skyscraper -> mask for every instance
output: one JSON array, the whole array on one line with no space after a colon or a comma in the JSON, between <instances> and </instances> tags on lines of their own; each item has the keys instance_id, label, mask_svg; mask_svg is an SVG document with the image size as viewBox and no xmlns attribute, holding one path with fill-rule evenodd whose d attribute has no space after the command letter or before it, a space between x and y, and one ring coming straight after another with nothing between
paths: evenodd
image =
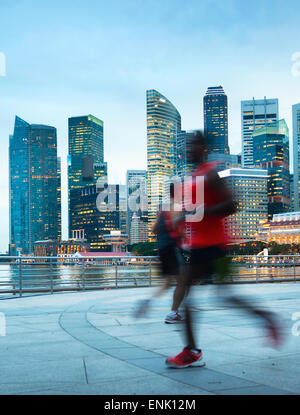
<instances>
[{"instance_id":1,"label":"skyscraper","mask_svg":"<svg viewBox=\"0 0 300 415\"><path fill-rule=\"evenodd\" d=\"M241 111L242 133L242 161L243 167L248 168L254 167L253 158L253 142L252 137L254 132L259 128L263 127L269 123L273 122L278 121L278 99L266 99L266 97L262 100L255 100L254 98L251 100L241 101Z\"/></svg>"},{"instance_id":2,"label":"skyscraper","mask_svg":"<svg viewBox=\"0 0 300 415\"><path fill-rule=\"evenodd\" d=\"M69 137L68 175L69 197L69 237L71 237L73 230L71 226L72 222L71 217L73 209L70 192L75 189L79 189L90 185L92 186L96 184L98 178L103 178L107 176L107 165L104 161L103 123L104 122L92 115L73 117L68 119Z\"/></svg>"},{"instance_id":3,"label":"skyscraper","mask_svg":"<svg viewBox=\"0 0 300 415\"><path fill-rule=\"evenodd\" d=\"M60 241L62 234L62 223L61 200L61 159L59 156L57 159L57 208L58 212L57 231L57 237Z\"/></svg>"},{"instance_id":4,"label":"skyscraper","mask_svg":"<svg viewBox=\"0 0 300 415\"><path fill-rule=\"evenodd\" d=\"M148 239L148 233L147 222L144 221L134 212L131 219L130 230L129 240L131 245L139 243L146 242Z\"/></svg>"},{"instance_id":5,"label":"skyscraper","mask_svg":"<svg viewBox=\"0 0 300 415\"><path fill-rule=\"evenodd\" d=\"M236 213L225 218L225 225L229 238L234 241L238 241L255 239L258 230L259 222L268 220L268 203L267 186L268 174L267 170L255 169L250 169L234 168L219 172L220 177L224 178L226 184L231 192L236 203L237 209Z\"/></svg>"},{"instance_id":6,"label":"skyscraper","mask_svg":"<svg viewBox=\"0 0 300 415\"><path fill-rule=\"evenodd\" d=\"M127 186L125 185L119 184L119 207L120 223L119 228L122 234L127 234Z\"/></svg>"},{"instance_id":7,"label":"skyscraper","mask_svg":"<svg viewBox=\"0 0 300 415\"><path fill-rule=\"evenodd\" d=\"M91 115L84 116L72 117L68 119L69 141L69 189L70 189L87 185L86 181L93 179L93 164L96 163L100 164L104 162L103 122L103 121Z\"/></svg>"},{"instance_id":8,"label":"skyscraper","mask_svg":"<svg viewBox=\"0 0 300 415\"><path fill-rule=\"evenodd\" d=\"M70 228L72 231L72 237L76 239L82 239L86 240L90 247L90 251L110 251L112 246L104 239L104 235L108 235L112 231L119 230L120 223L119 208L119 185L109 185L105 184L104 186L93 185L89 185L79 188L72 189L70 192L70 203L72 207L70 218ZM97 198L102 191L105 191L106 196L98 206L101 206L101 212L97 206Z\"/></svg>"},{"instance_id":9,"label":"skyscraper","mask_svg":"<svg viewBox=\"0 0 300 415\"><path fill-rule=\"evenodd\" d=\"M30 129L30 124L18 117L15 117L14 135L10 135L9 152L9 168L10 220L10 255L16 255L17 249L21 249L25 253L30 253L29 244L29 185L29 153L28 149L29 145Z\"/></svg>"},{"instance_id":10,"label":"skyscraper","mask_svg":"<svg viewBox=\"0 0 300 415\"><path fill-rule=\"evenodd\" d=\"M299 192L300 176L299 172L300 166L300 103L292 106L293 122L293 164L294 176L293 180L294 194L294 211L299 211L300 206L299 203Z\"/></svg>"},{"instance_id":11,"label":"skyscraper","mask_svg":"<svg viewBox=\"0 0 300 415\"><path fill-rule=\"evenodd\" d=\"M183 177L192 173L194 169L194 164L189 161L188 154L190 150L194 133L194 131L186 131L182 130L177 133L177 140L176 144L177 156L176 173L178 177Z\"/></svg>"},{"instance_id":12,"label":"skyscraper","mask_svg":"<svg viewBox=\"0 0 300 415\"><path fill-rule=\"evenodd\" d=\"M181 129L181 116L173 104L157 90L147 90L147 158L148 180L148 223L149 235L151 238L151 230L154 223L159 206L162 201L165 180L176 174L176 135Z\"/></svg>"},{"instance_id":13,"label":"skyscraper","mask_svg":"<svg viewBox=\"0 0 300 415\"><path fill-rule=\"evenodd\" d=\"M69 190L90 184L94 184L97 179L95 176L96 165L104 165L104 153L103 130L103 122L97 118L91 115L86 116L72 117L68 119L69 135L69 169L68 173L69 177Z\"/></svg>"},{"instance_id":14,"label":"skyscraper","mask_svg":"<svg viewBox=\"0 0 300 415\"><path fill-rule=\"evenodd\" d=\"M127 233L129 237L129 244L147 241L148 237L145 238L144 228L147 227L148 217L147 194L147 171L143 170L128 170L126 176L127 186ZM134 223L135 227L134 234L134 243L132 240L131 235L133 234L131 231L132 223L132 219L135 212L135 218ZM140 235L138 234L140 229Z\"/></svg>"},{"instance_id":15,"label":"skyscraper","mask_svg":"<svg viewBox=\"0 0 300 415\"><path fill-rule=\"evenodd\" d=\"M253 161L255 166L268 170L268 209L269 219L272 219L273 215L281 213L288 212L290 208L290 183L289 160L289 131L286 123L284 119L270 124L255 131L253 135Z\"/></svg>"},{"instance_id":16,"label":"skyscraper","mask_svg":"<svg viewBox=\"0 0 300 415\"><path fill-rule=\"evenodd\" d=\"M290 211L292 212L296 211L295 208L294 190L294 174L290 174Z\"/></svg>"},{"instance_id":17,"label":"skyscraper","mask_svg":"<svg viewBox=\"0 0 300 415\"><path fill-rule=\"evenodd\" d=\"M210 87L208 88L203 100L204 108L204 129L207 139L207 144L209 152L215 152L229 154L228 137L228 100L222 86L217 87Z\"/></svg>"},{"instance_id":18,"label":"skyscraper","mask_svg":"<svg viewBox=\"0 0 300 415\"><path fill-rule=\"evenodd\" d=\"M58 201L57 196L58 192L57 159L57 144L56 129L50 126L34 124L29 124L17 116L15 122L14 134L10 136L9 154L10 208L10 253L15 256L19 248L25 254L32 254L34 241L49 239L57 240L58 234Z\"/></svg>"}]
</instances>

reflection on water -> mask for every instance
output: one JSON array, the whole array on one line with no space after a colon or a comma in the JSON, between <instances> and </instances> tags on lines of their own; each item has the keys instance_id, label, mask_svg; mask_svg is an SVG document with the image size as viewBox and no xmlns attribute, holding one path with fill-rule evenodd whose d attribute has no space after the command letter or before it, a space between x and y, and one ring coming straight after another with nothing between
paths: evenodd
<instances>
[{"instance_id":1,"label":"reflection on water","mask_svg":"<svg viewBox=\"0 0 300 415\"><path fill-rule=\"evenodd\" d=\"M145 279L149 280L150 275L154 278L158 277L160 273L158 264L149 267L141 266L112 266L106 265L102 266L96 265L85 267L84 271L81 264L65 265L54 264L53 266L40 264L36 265L26 265L22 265L21 277L23 289L27 286L42 285L49 286L51 279L56 287L70 286L84 281L84 284L94 283L96 285L102 285L115 286L117 279L121 284L122 280L132 285L132 281L141 281ZM0 291L9 288L13 286L18 287L20 282L20 270L18 265L8 264L0 264Z\"/></svg>"}]
</instances>

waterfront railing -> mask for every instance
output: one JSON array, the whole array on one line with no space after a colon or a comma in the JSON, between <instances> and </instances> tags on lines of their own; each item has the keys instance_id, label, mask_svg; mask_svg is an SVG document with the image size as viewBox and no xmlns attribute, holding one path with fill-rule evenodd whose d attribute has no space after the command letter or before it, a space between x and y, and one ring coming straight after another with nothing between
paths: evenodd
<instances>
[{"instance_id":1,"label":"waterfront railing","mask_svg":"<svg viewBox=\"0 0 300 415\"><path fill-rule=\"evenodd\" d=\"M0 297L42 294L50 294L71 291L80 291L140 287L149 287L159 285L163 283L158 257L149 256L91 257L64 258L60 257L2 256L0 260ZM300 255L255 256L247 255L232 256L231 268L228 282L235 283L294 282L300 281Z\"/></svg>"}]
</instances>

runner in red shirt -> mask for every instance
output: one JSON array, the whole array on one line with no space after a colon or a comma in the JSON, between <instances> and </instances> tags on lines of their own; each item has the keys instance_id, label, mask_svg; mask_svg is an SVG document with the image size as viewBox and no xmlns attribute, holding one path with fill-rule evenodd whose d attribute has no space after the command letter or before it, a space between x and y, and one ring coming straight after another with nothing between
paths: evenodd
<instances>
[{"instance_id":1,"label":"runner in red shirt","mask_svg":"<svg viewBox=\"0 0 300 415\"><path fill-rule=\"evenodd\" d=\"M191 187L193 199L189 202L185 200L185 207L189 208L191 202L195 203L195 210L192 214L186 215L186 227L189 227L189 235L187 235L187 243L190 249L190 262L186 269L186 292L189 293L192 282L196 280L201 283L213 282L213 277L216 273L216 264L225 259L228 236L225 231L224 222L225 217L234 213L236 209L232 196L219 176L215 169L215 163L207 163L207 149L204 135L199 131L195 133L191 147L190 159L197 167L194 172ZM196 345L193 331L189 300L185 300L185 322L186 346L179 355L167 358L166 363L169 367L180 368L191 366L201 366L202 352ZM273 314L269 312L256 309L243 299L231 295L224 298L236 306L244 308L255 315L262 318L269 334L273 341L274 345L278 345L280 341L280 333ZM196 177L204 177L204 202L196 202Z\"/></svg>"},{"instance_id":2,"label":"runner in red shirt","mask_svg":"<svg viewBox=\"0 0 300 415\"><path fill-rule=\"evenodd\" d=\"M175 211L174 204L174 185L170 185L170 210L162 210L158 212L157 219L153 228L153 232L157 237L158 252L161 265L161 272L164 279L164 284L159 287L154 293L152 297L139 302L137 309L135 311L135 317L141 317L145 315L149 308L151 300L161 296L164 292L170 288L174 278L176 281L176 286L173 295L172 308L165 318L165 323L169 324L182 323L183 319L178 310L185 295L185 284L181 269L184 261L180 248L180 242L184 232L181 231L184 221L181 212Z\"/></svg>"}]
</instances>

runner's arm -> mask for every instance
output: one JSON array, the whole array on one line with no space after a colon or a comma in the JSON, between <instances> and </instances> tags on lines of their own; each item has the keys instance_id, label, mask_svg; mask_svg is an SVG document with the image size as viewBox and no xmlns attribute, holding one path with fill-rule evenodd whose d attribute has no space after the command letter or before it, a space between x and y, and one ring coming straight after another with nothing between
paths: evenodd
<instances>
[{"instance_id":1,"label":"runner's arm","mask_svg":"<svg viewBox=\"0 0 300 415\"><path fill-rule=\"evenodd\" d=\"M216 171L211 171L207 177L207 179L211 187L217 192L220 197L221 202L213 206L209 206L204 208L204 214L211 216L227 216L236 213L236 204L233 199L232 195L222 179L221 179Z\"/></svg>"}]
</instances>

